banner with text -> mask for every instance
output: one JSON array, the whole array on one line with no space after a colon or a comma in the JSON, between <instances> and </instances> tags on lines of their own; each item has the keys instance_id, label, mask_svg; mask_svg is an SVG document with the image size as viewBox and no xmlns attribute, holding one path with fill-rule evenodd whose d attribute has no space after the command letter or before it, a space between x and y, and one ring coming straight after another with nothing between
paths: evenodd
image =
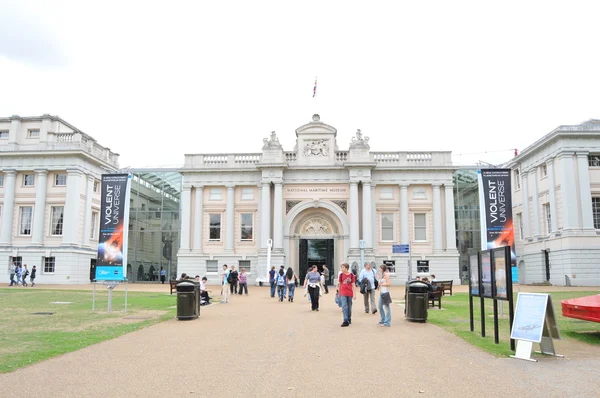
<instances>
[{"instance_id":1,"label":"banner with text","mask_svg":"<svg viewBox=\"0 0 600 398\"><path fill-rule=\"evenodd\" d=\"M512 210L511 189L511 169L483 169L478 172L479 181L480 213L482 250L489 250L504 246L511 246L511 265L516 267L516 258L514 242L514 234Z\"/></svg>"},{"instance_id":2,"label":"banner with text","mask_svg":"<svg viewBox=\"0 0 600 398\"><path fill-rule=\"evenodd\" d=\"M96 281L121 281L125 279L124 267L126 263L127 247L127 236L129 212L129 202L130 176L126 174L108 174L102 175L101 186L101 209L99 231L98 252L96 266Z\"/></svg>"}]
</instances>

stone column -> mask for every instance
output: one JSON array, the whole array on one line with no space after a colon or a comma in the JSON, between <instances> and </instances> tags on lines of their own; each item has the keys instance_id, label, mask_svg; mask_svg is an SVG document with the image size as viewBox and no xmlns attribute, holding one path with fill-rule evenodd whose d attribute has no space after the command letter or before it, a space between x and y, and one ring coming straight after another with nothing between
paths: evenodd
<instances>
[{"instance_id":1,"label":"stone column","mask_svg":"<svg viewBox=\"0 0 600 398\"><path fill-rule=\"evenodd\" d=\"M5 244L11 244L12 240L12 233L14 214L16 179L16 170L4 170L5 177L4 186L4 196L3 205L2 222L0 232L0 243Z\"/></svg>"},{"instance_id":2,"label":"stone column","mask_svg":"<svg viewBox=\"0 0 600 398\"><path fill-rule=\"evenodd\" d=\"M554 159L551 159L546 162L547 170L547 174L549 193L549 200L551 215L551 228L552 232L558 231L557 222L558 224L558 214L556 210L556 194L555 189L554 170ZM590 216L591 219L591 213Z\"/></svg>"},{"instance_id":3,"label":"stone column","mask_svg":"<svg viewBox=\"0 0 600 398\"><path fill-rule=\"evenodd\" d=\"M582 226L583 229L590 229L594 230L592 202L591 190L589 174L589 162L587 153L577 153L578 176L579 186L579 195L581 212Z\"/></svg>"},{"instance_id":4,"label":"stone column","mask_svg":"<svg viewBox=\"0 0 600 398\"><path fill-rule=\"evenodd\" d=\"M365 243L365 248L372 248L372 233L371 202L371 183L367 181L368 182L363 182L362 193L362 236Z\"/></svg>"},{"instance_id":5,"label":"stone column","mask_svg":"<svg viewBox=\"0 0 600 398\"><path fill-rule=\"evenodd\" d=\"M441 196L441 189L440 191L441 184L437 183L432 184L433 190L433 218L434 224L433 228L434 244L434 250L439 251L443 249L442 240L443 236L442 225L442 219Z\"/></svg>"},{"instance_id":6,"label":"stone column","mask_svg":"<svg viewBox=\"0 0 600 398\"><path fill-rule=\"evenodd\" d=\"M203 186L201 185L195 187L194 219L193 225L194 225L193 249L202 252L203 222Z\"/></svg>"},{"instance_id":7,"label":"stone column","mask_svg":"<svg viewBox=\"0 0 600 398\"><path fill-rule=\"evenodd\" d=\"M181 195L181 225L180 248L182 250L190 250L190 227L191 191L191 187L184 185Z\"/></svg>"},{"instance_id":8,"label":"stone column","mask_svg":"<svg viewBox=\"0 0 600 398\"><path fill-rule=\"evenodd\" d=\"M521 172L522 183L523 197L522 213L523 233L524 234L523 238L531 237L530 228L529 204L528 181L528 174L525 172Z\"/></svg>"},{"instance_id":9,"label":"stone column","mask_svg":"<svg viewBox=\"0 0 600 398\"><path fill-rule=\"evenodd\" d=\"M371 218L374 223L377 218L376 215L376 184L371 183ZM377 233L376 233L378 226L375 226L371 225L372 229L371 237L372 241L372 246L375 250L377 247Z\"/></svg>"},{"instance_id":10,"label":"stone column","mask_svg":"<svg viewBox=\"0 0 600 398\"><path fill-rule=\"evenodd\" d=\"M537 174L537 167L535 167L529 172L532 177L532 183L531 192L533 200L532 204L533 218L533 236L536 237L540 235L540 212L538 192Z\"/></svg>"},{"instance_id":11,"label":"stone column","mask_svg":"<svg viewBox=\"0 0 600 398\"><path fill-rule=\"evenodd\" d=\"M350 244L352 249L359 247L359 211L358 204L359 200L358 195L358 186L356 182L350 182Z\"/></svg>"},{"instance_id":12,"label":"stone column","mask_svg":"<svg viewBox=\"0 0 600 398\"><path fill-rule=\"evenodd\" d=\"M276 182L274 192L274 222L273 241L273 245L275 249L283 249L283 184L279 182Z\"/></svg>"},{"instance_id":13,"label":"stone column","mask_svg":"<svg viewBox=\"0 0 600 398\"><path fill-rule=\"evenodd\" d=\"M95 179L93 175L87 175L87 184L85 206L85 219L84 223L83 244L84 245L88 246L91 234L91 228L95 226L91 225L92 208L93 188L94 181Z\"/></svg>"},{"instance_id":14,"label":"stone column","mask_svg":"<svg viewBox=\"0 0 600 398\"><path fill-rule=\"evenodd\" d=\"M63 244L76 244L80 241L77 237L78 228L80 224L80 194L81 192L79 182L83 173L76 169L67 170L67 186L66 199L64 208L63 229Z\"/></svg>"},{"instance_id":15,"label":"stone column","mask_svg":"<svg viewBox=\"0 0 600 398\"><path fill-rule=\"evenodd\" d=\"M408 184L404 183L399 185L400 189L400 244L409 244L409 217L408 194Z\"/></svg>"},{"instance_id":16,"label":"stone column","mask_svg":"<svg viewBox=\"0 0 600 398\"><path fill-rule=\"evenodd\" d=\"M573 157L573 153L562 153L558 155L561 163L561 193L563 228L564 231L578 228L578 201L576 192L575 175Z\"/></svg>"},{"instance_id":17,"label":"stone column","mask_svg":"<svg viewBox=\"0 0 600 398\"><path fill-rule=\"evenodd\" d=\"M446 250L456 250L456 234L455 215L453 191L453 183L449 183L444 185L445 189L445 199L446 233Z\"/></svg>"},{"instance_id":18,"label":"stone column","mask_svg":"<svg viewBox=\"0 0 600 398\"><path fill-rule=\"evenodd\" d=\"M270 188L270 182L264 182L262 185L261 210L261 247L266 249L268 245L268 241L270 238L270 211L271 207Z\"/></svg>"},{"instance_id":19,"label":"stone column","mask_svg":"<svg viewBox=\"0 0 600 398\"><path fill-rule=\"evenodd\" d=\"M225 188L227 188L226 211L227 224L226 229L225 250L230 252L234 251L235 225L235 213L234 209L235 205L235 186L229 185Z\"/></svg>"},{"instance_id":20,"label":"stone column","mask_svg":"<svg viewBox=\"0 0 600 398\"><path fill-rule=\"evenodd\" d=\"M36 187L36 191L34 215L33 222L31 243L34 245L42 245L44 238L45 214L47 190L47 185L48 171L40 169L41 170L34 170L36 173L35 181Z\"/></svg>"}]
</instances>

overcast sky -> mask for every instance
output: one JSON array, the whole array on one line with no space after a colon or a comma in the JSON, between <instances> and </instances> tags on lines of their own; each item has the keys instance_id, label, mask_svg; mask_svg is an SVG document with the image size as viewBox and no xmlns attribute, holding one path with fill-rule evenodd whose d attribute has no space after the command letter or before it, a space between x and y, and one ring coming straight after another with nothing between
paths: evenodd
<instances>
[{"instance_id":1,"label":"overcast sky","mask_svg":"<svg viewBox=\"0 0 600 398\"><path fill-rule=\"evenodd\" d=\"M130 1L4 0L0 5L0 116L55 114L119 153L121 167L181 166L185 153L261 152L262 139L275 130L285 150L293 150L296 128L310 121L313 113L320 113L322 121L336 127L338 147L345 150L358 127L370 138L371 150L452 150L455 164L471 164L479 160L496 163L510 159L513 147L521 150L561 124L577 124L591 118L600 118L600 34L598 29L599 1L360 1L271 1ZM318 80L317 98L311 98L315 76Z\"/></svg>"}]
</instances>

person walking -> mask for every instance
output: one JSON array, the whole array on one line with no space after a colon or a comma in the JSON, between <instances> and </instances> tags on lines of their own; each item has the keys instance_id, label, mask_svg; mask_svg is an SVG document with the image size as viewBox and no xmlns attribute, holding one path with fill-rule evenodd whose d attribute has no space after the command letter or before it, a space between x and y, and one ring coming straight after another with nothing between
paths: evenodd
<instances>
[{"instance_id":1,"label":"person walking","mask_svg":"<svg viewBox=\"0 0 600 398\"><path fill-rule=\"evenodd\" d=\"M323 271L322 273L324 277L325 282L324 280L323 286L325 291L325 294L328 294L328 285L330 282L330 273L328 267L325 265L323 265Z\"/></svg>"},{"instance_id":2,"label":"person walking","mask_svg":"<svg viewBox=\"0 0 600 398\"><path fill-rule=\"evenodd\" d=\"M239 275L236 269L235 265L232 265L230 273L229 284L230 282L230 293L232 294L236 294L237 290Z\"/></svg>"},{"instance_id":3,"label":"person walking","mask_svg":"<svg viewBox=\"0 0 600 398\"><path fill-rule=\"evenodd\" d=\"M16 275L17 287L22 281L22 267L19 263L17 270L16 268Z\"/></svg>"},{"instance_id":4,"label":"person walking","mask_svg":"<svg viewBox=\"0 0 600 398\"><path fill-rule=\"evenodd\" d=\"M391 323L391 312L390 305L392 301L389 288L391 285L389 273L385 264L380 265L380 270L381 276L379 280L379 284L380 298L379 302L380 320L378 324L383 327L389 327Z\"/></svg>"},{"instance_id":5,"label":"person walking","mask_svg":"<svg viewBox=\"0 0 600 398\"><path fill-rule=\"evenodd\" d=\"M28 275L29 277L29 272L27 268L27 265L25 264L22 271L22 285L23 287L27 287L27 284L26 279Z\"/></svg>"},{"instance_id":6,"label":"person walking","mask_svg":"<svg viewBox=\"0 0 600 398\"><path fill-rule=\"evenodd\" d=\"M34 264L31 271L30 280L32 288L33 287L35 286L35 282L34 281L36 277L36 267Z\"/></svg>"},{"instance_id":7,"label":"person walking","mask_svg":"<svg viewBox=\"0 0 600 398\"><path fill-rule=\"evenodd\" d=\"M162 284L164 284L166 279L166 270L161 265L160 272L160 280Z\"/></svg>"},{"instance_id":8,"label":"person walking","mask_svg":"<svg viewBox=\"0 0 600 398\"><path fill-rule=\"evenodd\" d=\"M342 272L339 277L338 284L338 288L341 304L342 302L343 322L340 327L347 327L351 324L352 310L352 301L356 299L355 290L355 284L356 280L354 274L349 271L349 265L346 263L341 264Z\"/></svg>"},{"instance_id":9,"label":"person walking","mask_svg":"<svg viewBox=\"0 0 600 398\"><path fill-rule=\"evenodd\" d=\"M283 269L280 269L278 274L276 278L276 282L277 288L278 298L280 302L283 302L284 298L286 281L285 273L284 273Z\"/></svg>"},{"instance_id":10,"label":"person walking","mask_svg":"<svg viewBox=\"0 0 600 398\"><path fill-rule=\"evenodd\" d=\"M241 272L239 275L239 290L238 294L241 295L244 290L246 296L247 294L248 296L247 280L247 276L245 267L241 267Z\"/></svg>"},{"instance_id":11,"label":"person walking","mask_svg":"<svg viewBox=\"0 0 600 398\"><path fill-rule=\"evenodd\" d=\"M275 297L275 286L276 288L275 281L276 272L275 270L275 266L272 266L270 271L269 272L270 293L271 298L272 297Z\"/></svg>"},{"instance_id":12,"label":"person walking","mask_svg":"<svg viewBox=\"0 0 600 398\"><path fill-rule=\"evenodd\" d=\"M10 286L16 285L18 283L15 281L16 269L17 268L13 263L13 265L10 269Z\"/></svg>"},{"instance_id":13,"label":"person walking","mask_svg":"<svg viewBox=\"0 0 600 398\"><path fill-rule=\"evenodd\" d=\"M222 281L222 299L221 303L228 303L229 293L229 289L230 289L228 280L230 275L230 270L229 272L228 267L225 263L223 266L223 272L221 273Z\"/></svg>"},{"instance_id":14,"label":"person walking","mask_svg":"<svg viewBox=\"0 0 600 398\"><path fill-rule=\"evenodd\" d=\"M286 278L288 294L288 300L289 302L293 302L295 293L296 283L298 279L296 275L291 267L288 267L286 274Z\"/></svg>"},{"instance_id":15,"label":"person walking","mask_svg":"<svg viewBox=\"0 0 600 398\"><path fill-rule=\"evenodd\" d=\"M367 285L365 290L363 294L365 310L364 312L368 314L371 310L373 314L377 313L376 303L375 302L376 280L375 270L372 269L369 262L365 262L363 270L361 270L359 277L359 285L363 286L362 285L363 281L366 281ZM369 306L369 301L370 303L370 309Z\"/></svg>"},{"instance_id":16,"label":"person walking","mask_svg":"<svg viewBox=\"0 0 600 398\"><path fill-rule=\"evenodd\" d=\"M311 272L308 272L305 278L304 288L306 289L308 285L308 292L310 296L311 306L312 311L319 311L319 306L320 284L320 275L315 264L312 268Z\"/></svg>"}]
</instances>

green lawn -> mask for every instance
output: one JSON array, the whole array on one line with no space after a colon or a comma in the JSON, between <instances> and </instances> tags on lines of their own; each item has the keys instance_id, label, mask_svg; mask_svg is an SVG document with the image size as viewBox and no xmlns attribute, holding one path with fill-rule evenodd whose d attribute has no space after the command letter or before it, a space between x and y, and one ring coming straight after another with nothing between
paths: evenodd
<instances>
[{"instance_id":1,"label":"green lawn","mask_svg":"<svg viewBox=\"0 0 600 398\"><path fill-rule=\"evenodd\" d=\"M485 320L486 338L481 337L481 321L480 302L478 297L473 297L474 315L474 332L470 332L469 317L469 297L467 293L459 293L452 296L443 296L442 301L442 310L430 309L428 321L441 327L455 334L471 344L481 348L497 356L506 356L512 354L509 343L510 333L508 314L508 302L504 302L504 317L499 319L499 330L500 344L494 345L493 299L485 299ZM591 322L570 318L562 317L561 300L598 294L598 292L587 292L577 291L575 292L555 292L551 294L554 309L560 333L562 339L576 339L589 344L600 345L600 323ZM514 293L514 302L516 307L517 294Z\"/></svg>"},{"instance_id":2,"label":"green lawn","mask_svg":"<svg viewBox=\"0 0 600 398\"><path fill-rule=\"evenodd\" d=\"M87 346L125 334L174 317L175 313L176 297L161 293L130 292L128 296L128 312L123 313L125 292L121 290L113 292L113 312L107 314L107 291L99 286L96 293L96 312L92 312L92 291L45 290L34 288L0 288L0 366L0 373L9 372L54 356L80 349ZM32 315L36 312L52 312L54 315ZM52 304L52 302L71 302L71 304ZM122 319L129 316L136 319Z\"/></svg>"}]
</instances>

